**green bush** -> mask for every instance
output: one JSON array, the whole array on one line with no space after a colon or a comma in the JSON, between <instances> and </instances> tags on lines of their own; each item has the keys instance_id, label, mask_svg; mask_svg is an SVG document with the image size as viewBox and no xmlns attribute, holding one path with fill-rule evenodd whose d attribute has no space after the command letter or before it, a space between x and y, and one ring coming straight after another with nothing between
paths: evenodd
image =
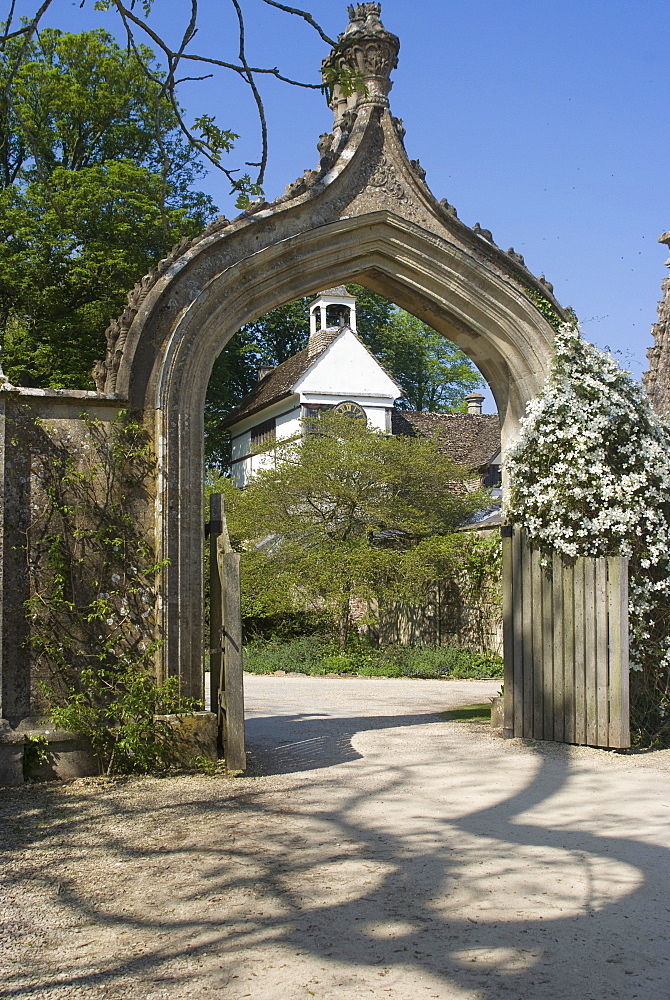
<instances>
[{"instance_id":1,"label":"green bush","mask_svg":"<svg viewBox=\"0 0 670 1000\"><path fill-rule=\"evenodd\" d=\"M245 669L251 673L268 674L280 670L308 674L334 674L388 677L405 677L431 679L448 678L498 678L503 676L503 660L498 654L490 651L480 652L454 647L423 647L393 646L377 648L361 644L342 652L332 643L318 636L304 636L287 642L275 639L266 641L259 640L248 643L244 650Z\"/></svg>"}]
</instances>

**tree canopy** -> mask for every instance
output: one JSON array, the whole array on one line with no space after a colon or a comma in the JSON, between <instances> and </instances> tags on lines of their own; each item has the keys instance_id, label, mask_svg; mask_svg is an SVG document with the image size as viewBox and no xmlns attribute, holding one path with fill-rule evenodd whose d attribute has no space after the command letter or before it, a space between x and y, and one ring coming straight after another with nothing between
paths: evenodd
<instances>
[{"instance_id":1,"label":"tree canopy","mask_svg":"<svg viewBox=\"0 0 670 1000\"><path fill-rule=\"evenodd\" d=\"M274 66L256 66L247 56L246 0L229 0L228 4L218 4L218 16L232 15L234 28L231 33L229 24L218 36L223 42L232 40L233 54L227 59L212 57L196 49L193 44L200 27L200 0L191 0L171 12L167 27L162 7L155 15L153 0L145 0L139 5L118 0L96 0L91 7L103 16L117 15L116 27L122 31L129 60L137 74L156 85L166 105L172 111L176 126L189 147L226 175L238 197L238 207L245 207L252 195L261 194L268 157L268 133L263 98L258 84L261 79L271 77L290 85L329 93L336 83L346 97L358 84L358 76L339 61L329 67L320 82L306 82L293 79ZM259 160L244 165L257 168L254 176L225 165L223 154L230 152L237 136L204 110L196 119L187 120L179 104L178 93L182 83L206 80L220 72L237 77L249 90L255 105L260 135ZM46 14L55 15L60 0L38 0L31 12L21 18L14 1L10 4L6 22L0 23L0 51L4 56L10 80L31 60L34 44L46 30L41 26ZM262 4L307 24L314 34L331 47L336 44L309 12L274 0L261 0ZM146 41L159 53L164 68L157 66ZM6 107L10 103L9 88L5 85L2 102Z\"/></svg>"},{"instance_id":2,"label":"tree canopy","mask_svg":"<svg viewBox=\"0 0 670 1000\"><path fill-rule=\"evenodd\" d=\"M455 529L488 502L488 491L467 489L472 474L444 456L436 440L389 437L347 417L329 413L305 422L306 436L276 443L271 467L261 470L243 491L226 486L231 538L243 549L246 613L273 615L309 608L330 613L342 643L346 642L353 596L377 601L415 592L417 581L433 580L437 564L450 557Z\"/></svg>"},{"instance_id":3,"label":"tree canopy","mask_svg":"<svg viewBox=\"0 0 670 1000\"><path fill-rule=\"evenodd\" d=\"M202 169L194 150L180 137L174 112L158 84L144 75L136 60L101 30L74 35L47 28L28 45L29 53L16 68L11 44L0 55L0 77L10 98L0 105L0 323L4 367L10 381L41 386L82 388L89 384L92 364L105 353L104 330L110 319L121 312L127 291L183 237L197 234L216 211L209 197L192 189Z\"/></svg>"}]
</instances>

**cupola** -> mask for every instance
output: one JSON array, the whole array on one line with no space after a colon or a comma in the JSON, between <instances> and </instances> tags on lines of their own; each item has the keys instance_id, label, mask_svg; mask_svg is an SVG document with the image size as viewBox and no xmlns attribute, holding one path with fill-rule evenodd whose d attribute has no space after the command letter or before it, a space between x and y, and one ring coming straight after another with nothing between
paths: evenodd
<instances>
[{"instance_id":1,"label":"cupola","mask_svg":"<svg viewBox=\"0 0 670 1000\"><path fill-rule=\"evenodd\" d=\"M310 306L310 333L308 349L310 354L320 353L328 343L332 342L339 335L343 328L347 327L356 332L356 298L349 294L344 286L338 286L321 292Z\"/></svg>"}]
</instances>

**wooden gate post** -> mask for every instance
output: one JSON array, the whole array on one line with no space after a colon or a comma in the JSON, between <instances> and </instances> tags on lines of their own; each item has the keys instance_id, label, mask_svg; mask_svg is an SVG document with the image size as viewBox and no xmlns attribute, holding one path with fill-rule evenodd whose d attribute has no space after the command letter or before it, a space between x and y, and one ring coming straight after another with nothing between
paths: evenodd
<instances>
[{"instance_id":1,"label":"wooden gate post","mask_svg":"<svg viewBox=\"0 0 670 1000\"><path fill-rule=\"evenodd\" d=\"M223 494L211 494L210 501L210 673L211 710L217 712L225 762L228 770L238 772L246 770L244 713L241 606L240 597L240 554L231 550L225 518Z\"/></svg>"},{"instance_id":2,"label":"wooden gate post","mask_svg":"<svg viewBox=\"0 0 670 1000\"><path fill-rule=\"evenodd\" d=\"M209 541L210 627L210 710L218 714L220 681L223 647L221 578L218 565L219 538L223 529L222 494L211 494L210 499L210 519L208 525Z\"/></svg>"}]
</instances>

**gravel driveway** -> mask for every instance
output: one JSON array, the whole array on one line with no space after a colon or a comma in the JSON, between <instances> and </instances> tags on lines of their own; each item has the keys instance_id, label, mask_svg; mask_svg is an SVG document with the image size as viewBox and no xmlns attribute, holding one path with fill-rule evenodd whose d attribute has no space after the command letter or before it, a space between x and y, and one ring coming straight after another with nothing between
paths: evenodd
<instances>
[{"instance_id":1,"label":"gravel driveway","mask_svg":"<svg viewBox=\"0 0 670 1000\"><path fill-rule=\"evenodd\" d=\"M483 725L444 721L438 713L446 707L481 701L495 693L500 683L248 676L246 680L251 774L241 779L191 778L89 780L0 791L0 843L4 854L0 891L0 997L171 1000L217 995L225 1000L359 1000L363 998L466 1000L601 1000L608 997L666 1000L670 997L670 752L630 755L493 737Z\"/></svg>"}]
</instances>

